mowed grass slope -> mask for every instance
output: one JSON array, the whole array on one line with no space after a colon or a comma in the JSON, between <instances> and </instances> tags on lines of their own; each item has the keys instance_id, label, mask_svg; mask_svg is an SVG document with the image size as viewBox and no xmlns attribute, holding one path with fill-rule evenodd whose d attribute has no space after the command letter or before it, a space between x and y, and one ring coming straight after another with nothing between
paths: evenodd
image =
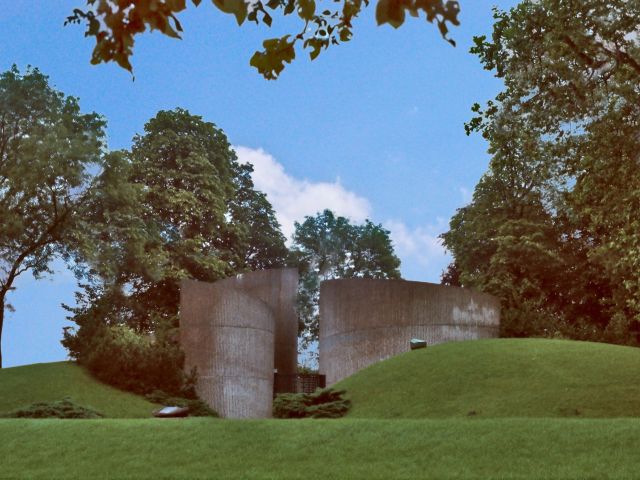
<instances>
[{"instance_id":1,"label":"mowed grass slope","mask_svg":"<svg viewBox=\"0 0 640 480\"><path fill-rule=\"evenodd\" d=\"M407 419L385 420L355 419L325 420L216 420L212 419L86 420L0 420L0 478L128 478L171 479L203 478L222 479L361 479L365 480L467 478L555 478L572 479L637 478L640 467L640 419L495 419L459 418L455 419Z\"/></svg>"},{"instance_id":2,"label":"mowed grass slope","mask_svg":"<svg viewBox=\"0 0 640 480\"><path fill-rule=\"evenodd\" d=\"M59 362L0 369L0 415L29 405L36 402L48 402L60 400L68 396L77 404L94 409L108 417L115 418L143 418L150 417L153 410L159 407L155 404L146 401L143 397L121 391L101 383L92 378L84 369L71 362Z\"/></svg>"},{"instance_id":3,"label":"mowed grass slope","mask_svg":"<svg viewBox=\"0 0 640 480\"><path fill-rule=\"evenodd\" d=\"M447 343L406 353L373 365L338 383L335 388L345 388L353 403L349 418L436 418L470 416L485 418L508 417L591 417L595 418L640 417L640 349L598 343L537 339L496 339L490 340Z\"/></svg>"},{"instance_id":4,"label":"mowed grass slope","mask_svg":"<svg viewBox=\"0 0 640 480\"><path fill-rule=\"evenodd\" d=\"M640 471L640 418L610 418L640 416L640 349L589 343L529 339L450 343L410 352L377 364L336 385L347 389L354 403L350 417L332 420L219 420L207 418L167 419L42 420L0 419L0 478L139 478L310 479L517 478L637 478ZM72 363L56 363L0 370L0 412L37 401L54 400L69 396L112 417L146 417L155 406L140 398L102 385Z\"/></svg>"}]
</instances>

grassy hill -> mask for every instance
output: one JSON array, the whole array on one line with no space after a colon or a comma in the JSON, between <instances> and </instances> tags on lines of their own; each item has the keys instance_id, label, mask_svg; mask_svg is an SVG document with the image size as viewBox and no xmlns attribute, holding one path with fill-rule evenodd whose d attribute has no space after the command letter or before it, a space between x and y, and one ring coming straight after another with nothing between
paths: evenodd
<instances>
[{"instance_id":1,"label":"grassy hill","mask_svg":"<svg viewBox=\"0 0 640 480\"><path fill-rule=\"evenodd\" d=\"M0 419L1 478L199 478L262 479L327 478L380 479L413 478L635 478L640 470L640 418L611 418L640 416L640 349L592 343L530 339L502 340L448 343L404 354L372 366L336 385L347 389L355 405L349 417L335 420L286 420L144 419L155 406L141 398L101 385L73 363L43 364L0 370L0 413L37 401L57 400L66 396L117 419L97 420L42 420Z\"/></svg>"},{"instance_id":2,"label":"grassy hill","mask_svg":"<svg viewBox=\"0 0 640 480\"><path fill-rule=\"evenodd\" d=\"M141 418L150 417L152 411L159 407L139 396L124 392L100 383L91 377L85 370L71 362L59 362L0 369L0 413L5 413L31 404L35 402L48 402L70 397L75 403L92 408L108 417L115 418Z\"/></svg>"},{"instance_id":3,"label":"grassy hill","mask_svg":"<svg viewBox=\"0 0 640 480\"><path fill-rule=\"evenodd\" d=\"M354 404L350 417L377 418L436 418L470 416L487 418L506 417L588 417L603 418L640 416L640 349L597 343L536 339L498 339L492 340L447 343L407 353L373 365L338 383L335 388L345 388Z\"/></svg>"},{"instance_id":4,"label":"grassy hill","mask_svg":"<svg viewBox=\"0 0 640 480\"><path fill-rule=\"evenodd\" d=\"M473 416L486 418L509 417L590 417L595 418L640 417L640 349L597 343L535 339L497 339L493 340L448 343L406 353L371 366L337 384L335 388L345 388L353 402L351 418L436 418ZM111 418L146 418L156 406L141 397L115 389L94 380L85 370L70 362L59 362L4 369L0 370L0 414L40 401L55 401L69 396L78 404L91 407Z\"/></svg>"}]
</instances>

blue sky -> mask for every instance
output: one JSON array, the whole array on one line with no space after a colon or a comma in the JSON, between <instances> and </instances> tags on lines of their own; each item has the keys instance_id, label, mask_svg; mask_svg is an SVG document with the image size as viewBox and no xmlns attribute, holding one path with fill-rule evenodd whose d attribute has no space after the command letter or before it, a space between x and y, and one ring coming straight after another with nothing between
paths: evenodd
<instances>
[{"instance_id":1,"label":"blue sky","mask_svg":"<svg viewBox=\"0 0 640 480\"><path fill-rule=\"evenodd\" d=\"M250 23L238 28L234 18L220 13L209 2L190 8L179 17L186 33L180 42L154 33L138 38L134 57L135 79L114 65L89 65L92 42L84 38L82 26L62 27L65 17L83 0L14 0L4 5L0 25L0 70L35 65L50 77L51 84L66 94L79 97L82 109L103 114L108 121L109 148L129 147L131 139L158 110L183 107L223 128L242 160L256 164L254 183L270 197L286 234L291 232L292 222L327 207L358 222L368 218L388 228L402 262L403 278L436 282L449 259L437 241L452 214L466 202L487 165L486 143L478 136L466 137L463 125L470 117L471 104L492 98L502 86L468 51L474 35L491 33L491 7L510 8L516 1L461 0L461 26L451 31L458 44L456 49L440 39L437 29L423 20L411 18L399 29L375 26L373 5L354 24L354 40L324 52L312 63L305 52L275 81L265 81L249 64L249 59L264 39L283 32L276 19L273 30ZM17 311L7 314L2 342L5 366L60 360L67 356L59 342L66 312L59 307L61 302L72 303L76 280L58 263L55 276L36 281L28 274L22 275L9 299Z\"/></svg>"}]
</instances>

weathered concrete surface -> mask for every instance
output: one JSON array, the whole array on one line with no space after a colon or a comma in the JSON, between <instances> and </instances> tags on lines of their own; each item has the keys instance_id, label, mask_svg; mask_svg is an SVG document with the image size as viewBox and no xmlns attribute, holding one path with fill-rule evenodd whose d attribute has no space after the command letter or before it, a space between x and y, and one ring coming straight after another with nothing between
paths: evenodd
<instances>
[{"instance_id":1,"label":"weathered concrete surface","mask_svg":"<svg viewBox=\"0 0 640 480\"><path fill-rule=\"evenodd\" d=\"M223 417L238 418L264 418L271 417L274 367L285 373L295 373L297 364L297 319L295 308L298 275L296 269L279 269L247 273L212 283L184 280L181 285L180 314L180 334L186 369L197 368L199 378L197 387L198 395Z\"/></svg>"},{"instance_id":2,"label":"weathered concrete surface","mask_svg":"<svg viewBox=\"0 0 640 480\"><path fill-rule=\"evenodd\" d=\"M298 320L296 310L296 300L298 284L298 272L296 268L284 268L282 269L272 269L246 273L216 282L217 285L240 290L266 303L273 311L275 318L275 369L282 374L297 374L297 346Z\"/></svg>"},{"instance_id":3,"label":"weathered concrete surface","mask_svg":"<svg viewBox=\"0 0 640 480\"><path fill-rule=\"evenodd\" d=\"M499 332L500 306L496 298L476 291L427 283L399 280L346 279L325 281L321 284L320 301L319 369L326 377L328 386L376 362L409 350L412 337L426 340L428 345L450 341L497 337Z\"/></svg>"},{"instance_id":4,"label":"weathered concrete surface","mask_svg":"<svg viewBox=\"0 0 640 480\"><path fill-rule=\"evenodd\" d=\"M185 364L187 371L196 366L198 373L197 391L199 396L223 417L238 418L265 418L271 416L273 379L275 318L270 308L260 300L237 290L220 288L217 284L184 280L181 285L180 333L182 346L185 353Z\"/></svg>"}]
</instances>

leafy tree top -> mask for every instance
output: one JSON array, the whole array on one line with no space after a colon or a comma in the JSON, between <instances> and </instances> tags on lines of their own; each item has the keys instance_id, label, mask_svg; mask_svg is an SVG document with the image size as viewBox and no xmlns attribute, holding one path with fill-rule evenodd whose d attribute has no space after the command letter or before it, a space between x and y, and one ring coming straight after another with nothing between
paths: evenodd
<instances>
[{"instance_id":1,"label":"leafy tree top","mask_svg":"<svg viewBox=\"0 0 640 480\"><path fill-rule=\"evenodd\" d=\"M76 98L67 96L50 86L48 78L36 69L28 69L22 74L15 66L0 75L0 338L2 333L5 308L12 308L6 302L8 293L15 288L15 280L21 274L30 271L36 276L50 272L49 265L72 229L79 207L83 204L92 185L89 168L99 163L104 142L104 120L96 113L82 114ZM0 368L3 362L0 350Z\"/></svg>"},{"instance_id":2,"label":"leafy tree top","mask_svg":"<svg viewBox=\"0 0 640 480\"><path fill-rule=\"evenodd\" d=\"M388 230L367 220L362 225L352 224L346 217L336 216L330 209L316 215L305 217L305 221L301 223L296 222L291 251L292 261L300 267L300 282L298 294L298 311L300 322L300 331L305 346L318 338L319 331L318 316L319 293L320 281L339 278L383 278L396 279L400 278L400 259L395 255Z\"/></svg>"},{"instance_id":3,"label":"leafy tree top","mask_svg":"<svg viewBox=\"0 0 640 480\"><path fill-rule=\"evenodd\" d=\"M491 37L476 37L472 52L478 55L485 68L504 81L504 89L483 108L478 103L472 108L476 115L467 125L467 132L478 131L488 140L492 159L488 171L476 187L472 202L457 212L442 239L456 260L444 279L487 290L501 298L503 306L503 333L521 336L556 331L578 338L634 343L640 342L640 276L639 272L640 222L636 213L640 208L640 178L637 174L640 148L640 2L621 0L583 0L577 3L560 0L525 0L508 11L494 10L495 25Z\"/></svg>"},{"instance_id":4,"label":"leafy tree top","mask_svg":"<svg viewBox=\"0 0 640 480\"><path fill-rule=\"evenodd\" d=\"M303 49L308 50L313 61L323 49L351 40L353 32L352 22L368 4L370 0L334 0L323 8L313 0L212 0L213 5L223 12L233 15L240 26L247 20L271 26L275 16L295 14L299 20L300 30L277 38L266 39L263 43L264 50L255 52L250 62L266 79L276 79L286 64L296 57L296 46L301 44ZM86 0L86 8L75 8L65 23L84 23L86 27L85 36L95 38L96 44L90 61L94 64L113 61L123 68L132 71L130 59L133 53L135 37L147 30L157 30L171 38L179 38L183 30L177 15L187 8L187 0ZM428 22L437 24L442 37L447 38L449 24L458 25L459 4L456 0L377 0L376 17L378 24L387 23L396 28L403 24L407 12L416 18L423 12ZM199 6L202 0L190 0L195 7Z\"/></svg>"},{"instance_id":5,"label":"leafy tree top","mask_svg":"<svg viewBox=\"0 0 640 480\"><path fill-rule=\"evenodd\" d=\"M640 77L640 35L638 31L640 20L640 2L623 0L585 0L578 2L567 2L563 0L525 0L509 11L494 10L495 26L490 40L485 36L475 37L471 52L478 55L485 69L492 71L505 82L505 89L483 109L477 103L472 110L478 114L467 126L467 132L481 130L489 140L499 128L503 130L511 118L527 120L528 126L559 141L568 134L579 134L591 123L607 115L610 109L634 98ZM503 121L495 121L502 115Z\"/></svg>"},{"instance_id":6,"label":"leafy tree top","mask_svg":"<svg viewBox=\"0 0 640 480\"><path fill-rule=\"evenodd\" d=\"M140 330L155 329L158 317L175 320L179 301L179 281L184 278L212 281L247 270L283 266L288 253L272 208L263 193L256 190L250 176L252 166L239 164L223 131L200 117L180 108L170 111L161 111L144 125L144 133L134 137L131 151L112 152L105 156L103 170L97 179L97 189L89 201L77 235L77 243L70 246L77 258L78 274L88 283L85 295L79 298L80 309L72 309L78 319L85 314L109 317L109 321L127 323ZM105 297L109 315L94 314Z\"/></svg>"}]
</instances>

